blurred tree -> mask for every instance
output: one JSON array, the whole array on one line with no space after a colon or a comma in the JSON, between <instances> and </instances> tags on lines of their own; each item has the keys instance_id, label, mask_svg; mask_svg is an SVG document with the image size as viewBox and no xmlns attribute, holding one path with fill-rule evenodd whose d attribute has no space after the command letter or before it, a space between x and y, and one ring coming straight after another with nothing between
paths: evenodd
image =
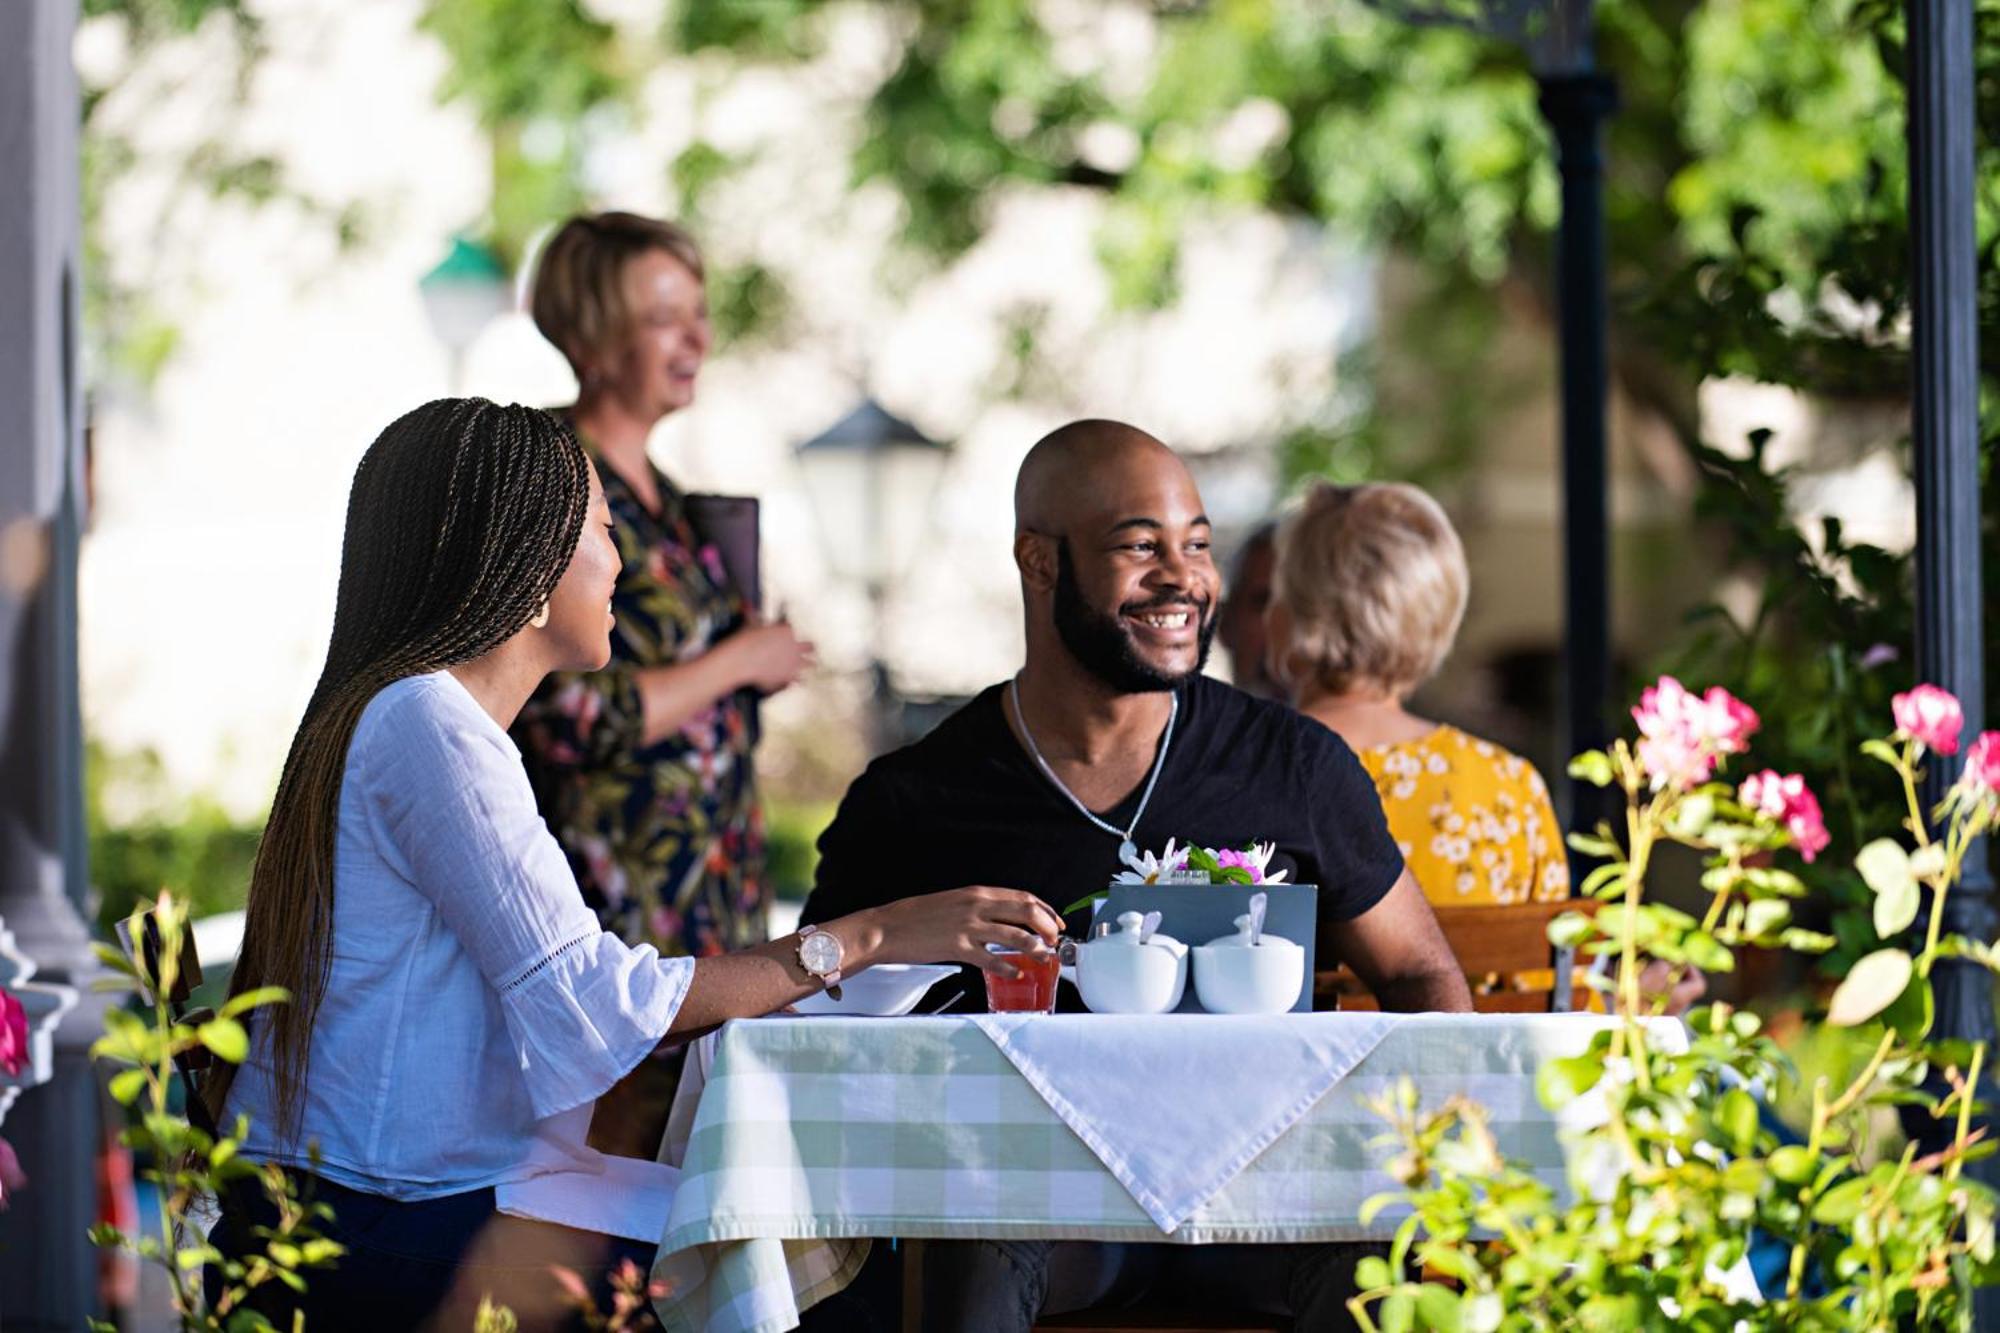
<instances>
[{"instance_id":1,"label":"blurred tree","mask_svg":"<svg viewBox=\"0 0 2000 1333\"><path fill-rule=\"evenodd\" d=\"M81 180L85 267L83 292L85 344L94 386L120 382L149 387L178 344L178 325L168 313L181 285L169 277L176 237L202 221L200 209L221 202L257 207L286 204L328 230L342 249L359 243L366 235L367 210L355 201L327 201L297 187L275 155L246 146L240 123L267 48L263 25L248 0L81 0L78 68L82 102ZM148 132L157 106L170 101L196 109L197 133L170 143ZM118 184L145 186L118 195L118 231L157 242L148 246L121 245L113 238L107 197ZM157 60L172 47L199 52L194 60Z\"/></svg>"}]
</instances>

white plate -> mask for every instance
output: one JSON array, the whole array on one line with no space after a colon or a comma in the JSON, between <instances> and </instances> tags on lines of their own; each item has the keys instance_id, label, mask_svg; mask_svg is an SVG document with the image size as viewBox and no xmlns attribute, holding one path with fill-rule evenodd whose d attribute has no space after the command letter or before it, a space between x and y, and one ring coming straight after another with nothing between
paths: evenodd
<instances>
[{"instance_id":1,"label":"white plate","mask_svg":"<svg viewBox=\"0 0 2000 1333\"><path fill-rule=\"evenodd\" d=\"M823 991L796 1002L793 1008L801 1014L858 1016L900 1016L910 1013L931 987L958 972L957 966L929 964L878 964L841 979L842 999L836 1002Z\"/></svg>"}]
</instances>

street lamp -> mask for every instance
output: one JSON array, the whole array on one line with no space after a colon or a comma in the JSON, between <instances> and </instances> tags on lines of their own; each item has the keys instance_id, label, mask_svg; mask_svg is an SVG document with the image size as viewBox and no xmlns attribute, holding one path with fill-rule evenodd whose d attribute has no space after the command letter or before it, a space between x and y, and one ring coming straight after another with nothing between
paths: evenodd
<instances>
[{"instance_id":1,"label":"street lamp","mask_svg":"<svg viewBox=\"0 0 2000 1333\"><path fill-rule=\"evenodd\" d=\"M881 655L887 593L910 563L927 530L934 498L951 450L867 397L827 430L797 446L796 452L824 541L828 563L838 578L861 587L869 600L871 620L870 672L880 733L887 733L886 717L894 702L894 690Z\"/></svg>"},{"instance_id":2,"label":"street lamp","mask_svg":"<svg viewBox=\"0 0 2000 1333\"><path fill-rule=\"evenodd\" d=\"M504 266L490 248L460 236L453 236L447 256L419 279L418 287L432 331L448 351L450 362L450 390L456 394L463 389L465 353L490 322L508 310L511 286Z\"/></svg>"}]
</instances>

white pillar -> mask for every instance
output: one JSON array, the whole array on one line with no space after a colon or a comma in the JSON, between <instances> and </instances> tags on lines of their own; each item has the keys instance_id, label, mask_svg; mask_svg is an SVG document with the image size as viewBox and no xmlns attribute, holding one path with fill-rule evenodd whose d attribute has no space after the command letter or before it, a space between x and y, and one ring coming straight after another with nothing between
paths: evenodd
<instances>
[{"instance_id":1,"label":"white pillar","mask_svg":"<svg viewBox=\"0 0 2000 1333\"><path fill-rule=\"evenodd\" d=\"M88 935L78 910L85 881L75 599L83 465L77 334L79 299L78 91L70 56L77 0L7 0L0 4L0 180L9 183L0 193L0 918L42 980L86 984L93 969ZM86 1002L73 1009L56 1032L48 1084L23 1093L9 1111L5 1130L31 1179L0 1218L0 1325L8 1332L78 1329L95 1307L96 1254L83 1234L95 1214L94 1150L100 1133L97 1086L85 1053L102 1006Z\"/></svg>"}]
</instances>

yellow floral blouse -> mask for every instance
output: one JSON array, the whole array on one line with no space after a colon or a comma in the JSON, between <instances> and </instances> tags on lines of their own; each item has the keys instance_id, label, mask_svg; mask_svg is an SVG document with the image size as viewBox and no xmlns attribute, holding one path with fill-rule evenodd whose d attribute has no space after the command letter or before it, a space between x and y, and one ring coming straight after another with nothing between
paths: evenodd
<instances>
[{"instance_id":1,"label":"yellow floral blouse","mask_svg":"<svg viewBox=\"0 0 2000 1333\"><path fill-rule=\"evenodd\" d=\"M1391 833L1421 890L1437 906L1487 905L1563 899L1569 895L1569 872L1560 829L1543 779L1531 764L1501 747L1448 726L1440 726L1421 739L1359 750L1357 755L1375 782Z\"/></svg>"}]
</instances>

